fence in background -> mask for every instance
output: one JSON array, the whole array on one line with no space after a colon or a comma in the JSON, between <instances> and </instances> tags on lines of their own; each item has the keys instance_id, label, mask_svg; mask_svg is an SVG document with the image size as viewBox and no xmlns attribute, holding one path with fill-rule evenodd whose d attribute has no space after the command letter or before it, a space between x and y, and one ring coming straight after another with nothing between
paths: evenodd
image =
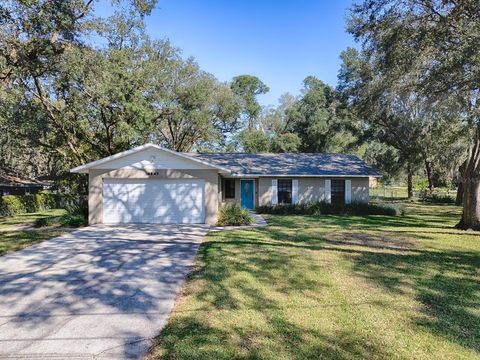
<instances>
[{"instance_id":1,"label":"fence in background","mask_svg":"<svg viewBox=\"0 0 480 360\"><path fill-rule=\"evenodd\" d=\"M390 201L407 199L407 187L382 187L369 188L369 193L370 199L375 200L388 200ZM456 195L456 190L440 189L436 189L433 191L433 195L438 198L450 198L455 199ZM414 193L414 198L418 200L424 199L430 195L428 190L415 190Z\"/></svg>"}]
</instances>

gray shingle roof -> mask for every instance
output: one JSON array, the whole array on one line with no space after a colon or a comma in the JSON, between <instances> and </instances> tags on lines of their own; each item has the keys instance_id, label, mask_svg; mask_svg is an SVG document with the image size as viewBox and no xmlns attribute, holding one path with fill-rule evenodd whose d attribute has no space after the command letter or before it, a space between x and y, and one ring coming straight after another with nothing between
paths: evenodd
<instances>
[{"instance_id":1,"label":"gray shingle roof","mask_svg":"<svg viewBox=\"0 0 480 360\"><path fill-rule=\"evenodd\" d=\"M270 176L274 175L287 176L371 176L377 177L381 176L377 171L354 155L340 154L308 153L255 154L239 153L188 153L187 155L197 158L212 164L226 168L238 175L257 175Z\"/></svg>"}]
</instances>

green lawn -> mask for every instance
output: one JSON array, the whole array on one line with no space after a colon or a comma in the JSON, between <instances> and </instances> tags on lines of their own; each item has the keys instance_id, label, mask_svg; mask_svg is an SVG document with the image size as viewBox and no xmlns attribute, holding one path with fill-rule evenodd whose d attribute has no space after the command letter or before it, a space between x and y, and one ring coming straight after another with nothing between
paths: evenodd
<instances>
[{"instance_id":1,"label":"green lawn","mask_svg":"<svg viewBox=\"0 0 480 360\"><path fill-rule=\"evenodd\" d=\"M345 216L268 216L269 228L210 233L200 248L196 266L176 304L174 312L151 352L150 358L197 359L230 359L234 358L265 359L351 359L355 358L380 359L394 358L439 359L480 358L480 233L464 232L451 229L459 218L460 209L453 206L409 204L407 215L395 218L380 216L363 217Z\"/></svg>"},{"instance_id":2,"label":"green lawn","mask_svg":"<svg viewBox=\"0 0 480 360\"><path fill-rule=\"evenodd\" d=\"M65 214L65 210L59 209L54 209L35 213L21 214L10 217L4 217L0 218L0 256L7 252L19 250L33 244L62 234L62 231L53 227L48 228L30 229L22 229L23 226L33 225L36 219L44 217L55 216L60 216Z\"/></svg>"}]
</instances>

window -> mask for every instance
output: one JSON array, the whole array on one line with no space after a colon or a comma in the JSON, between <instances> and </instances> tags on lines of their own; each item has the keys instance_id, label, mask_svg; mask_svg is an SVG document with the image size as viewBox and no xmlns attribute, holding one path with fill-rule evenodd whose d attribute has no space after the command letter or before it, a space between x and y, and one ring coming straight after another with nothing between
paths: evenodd
<instances>
[{"instance_id":1,"label":"window","mask_svg":"<svg viewBox=\"0 0 480 360\"><path fill-rule=\"evenodd\" d=\"M331 200L332 204L344 204L345 200L345 181L343 180L331 180Z\"/></svg>"},{"instance_id":2,"label":"window","mask_svg":"<svg viewBox=\"0 0 480 360\"><path fill-rule=\"evenodd\" d=\"M225 179L224 183L225 191L225 198L228 199L234 199L235 197L235 179Z\"/></svg>"},{"instance_id":3,"label":"window","mask_svg":"<svg viewBox=\"0 0 480 360\"><path fill-rule=\"evenodd\" d=\"M278 181L278 203L281 204L291 204L292 202L292 180L288 180L280 179Z\"/></svg>"}]
</instances>

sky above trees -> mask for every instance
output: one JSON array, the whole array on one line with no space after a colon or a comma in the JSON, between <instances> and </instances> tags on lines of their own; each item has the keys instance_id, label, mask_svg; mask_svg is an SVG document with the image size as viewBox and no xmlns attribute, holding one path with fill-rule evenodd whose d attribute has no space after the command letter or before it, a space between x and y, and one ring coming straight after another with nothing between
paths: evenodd
<instances>
[{"instance_id":1,"label":"sky above trees","mask_svg":"<svg viewBox=\"0 0 480 360\"><path fill-rule=\"evenodd\" d=\"M287 92L298 95L304 79L309 75L313 75L334 86L337 82L337 75L341 62L339 58L340 52L349 46L354 46L353 38L345 31L345 22L348 8L353 4L351 0L320 1L316 0L281 1L267 0L257 1L253 0L231 1L205 0L159 0L151 15L146 18L147 32L152 38L169 38L175 46L181 48L184 57L194 56L201 68L213 74L221 81L230 81L235 75L250 74L258 77L271 89L268 93L257 97L262 106L276 104L280 96ZM111 13L110 1L102 0L96 7L98 13L103 15Z\"/></svg>"}]
</instances>

